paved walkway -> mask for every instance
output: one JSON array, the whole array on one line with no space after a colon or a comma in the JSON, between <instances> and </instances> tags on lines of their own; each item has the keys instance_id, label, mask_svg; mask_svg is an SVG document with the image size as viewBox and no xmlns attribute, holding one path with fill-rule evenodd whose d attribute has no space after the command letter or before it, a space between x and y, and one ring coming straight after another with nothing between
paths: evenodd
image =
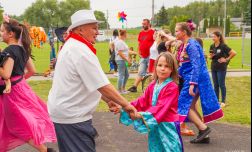
<instances>
[{"instance_id":1,"label":"paved walkway","mask_svg":"<svg viewBox=\"0 0 252 152\"><path fill-rule=\"evenodd\" d=\"M143 135L139 134L132 129L132 127L127 127L119 124L118 117L108 112L95 112L93 120L94 124L99 134L99 136L96 141L97 147L97 152L147 152L147 135ZM185 152L251 152L251 128L237 125L231 125L219 123L212 123L208 125L213 129L210 135L211 140L210 144L190 144L189 142L191 137L183 137L184 145ZM29 146L25 145L11 151L12 152L37 152ZM56 150L57 148L56 144L48 144L49 147L54 147Z\"/></svg>"},{"instance_id":2,"label":"paved walkway","mask_svg":"<svg viewBox=\"0 0 252 152\"><path fill-rule=\"evenodd\" d=\"M120 124L119 125L118 116L114 116L113 114L106 112L96 112L93 119L94 125L97 129L100 136L96 139L97 148L97 152L147 152L147 135L142 135L137 133L130 127L126 127ZM251 127L247 127L243 126L226 124L220 123L212 123L208 125L212 128L212 133L210 134L211 142L210 144L205 144L195 145L189 143L191 137L183 137L185 152L251 152ZM226 75L232 77L251 76L251 71L229 71ZM13 150L10 152L36 152L36 150L27 145L24 145ZM33 76L28 80L51 80L51 77ZM49 147L53 147L58 150L56 144L48 144ZM136 72L129 75L132 79L136 77ZM117 78L111 74L106 74L110 78ZM195 131L196 131L195 127L190 125Z\"/></svg>"},{"instance_id":3,"label":"paved walkway","mask_svg":"<svg viewBox=\"0 0 252 152\"><path fill-rule=\"evenodd\" d=\"M247 76L251 76L251 71L228 71L227 73L227 77L238 77ZM52 80L52 77L51 76L47 77L41 76L34 76L29 79L30 80ZM135 78L137 75L137 73L130 73L130 78ZM112 74L107 74L108 78L118 78ZM210 75L211 77L211 74Z\"/></svg>"}]
</instances>

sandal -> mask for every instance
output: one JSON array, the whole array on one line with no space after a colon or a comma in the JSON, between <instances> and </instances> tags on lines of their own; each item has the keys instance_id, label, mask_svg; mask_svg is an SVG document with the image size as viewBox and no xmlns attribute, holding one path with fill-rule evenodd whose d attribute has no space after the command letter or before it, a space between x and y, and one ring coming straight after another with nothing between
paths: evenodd
<instances>
[{"instance_id":1,"label":"sandal","mask_svg":"<svg viewBox=\"0 0 252 152\"><path fill-rule=\"evenodd\" d=\"M181 130L180 131L181 135L186 136L194 136L195 135L194 131L190 129L184 124L181 125Z\"/></svg>"},{"instance_id":2,"label":"sandal","mask_svg":"<svg viewBox=\"0 0 252 152\"><path fill-rule=\"evenodd\" d=\"M193 130L187 129L182 129L180 133L181 133L182 136L195 136L195 134Z\"/></svg>"}]
</instances>

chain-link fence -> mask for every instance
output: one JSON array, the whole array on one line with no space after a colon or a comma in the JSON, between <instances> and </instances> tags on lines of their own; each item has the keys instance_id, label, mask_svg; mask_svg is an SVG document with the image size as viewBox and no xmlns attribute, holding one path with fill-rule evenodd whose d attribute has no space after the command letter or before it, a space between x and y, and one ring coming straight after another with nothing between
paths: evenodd
<instances>
[{"instance_id":1,"label":"chain-link fence","mask_svg":"<svg viewBox=\"0 0 252 152\"><path fill-rule=\"evenodd\" d=\"M247 66L251 66L251 26L243 26L242 29L243 29L242 36L242 68L245 64Z\"/></svg>"}]
</instances>

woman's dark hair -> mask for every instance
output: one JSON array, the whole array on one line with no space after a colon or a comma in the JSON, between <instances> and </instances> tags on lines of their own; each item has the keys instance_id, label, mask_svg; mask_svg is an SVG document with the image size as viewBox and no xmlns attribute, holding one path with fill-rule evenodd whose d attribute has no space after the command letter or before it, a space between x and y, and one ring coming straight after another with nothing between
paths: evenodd
<instances>
[{"instance_id":1,"label":"woman's dark hair","mask_svg":"<svg viewBox=\"0 0 252 152\"><path fill-rule=\"evenodd\" d=\"M150 24L150 20L145 18L145 19L142 20L145 21L149 24Z\"/></svg>"},{"instance_id":2,"label":"woman's dark hair","mask_svg":"<svg viewBox=\"0 0 252 152\"><path fill-rule=\"evenodd\" d=\"M225 40L222 34L220 33L222 32L216 31L212 33L217 36L219 38L220 42L220 44L225 44Z\"/></svg>"},{"instance_id":3,"label":"woman's dark hair","mask_svg":"<svg viewBox=\"0 0 252 152\"><path fill-rule=\"evenodd\" d=\"M113 36L115 37L119 36L119 33L117 29L116 29L114 30L113 31Z\"/></svg>"},{"instance_id":4,"label":"woman's dark hair","mask_svg":"<svg viewBox=\"0 0 252 152\"><path fill-rule=\"evenodd\" d=\"M163 52L167 52L167 49L165 45L165 42L162 42L157 46L158 54L161 54Z\"/></svg>"},{"instance_id":5,"label":"woman's dark hair","mask_svg":"<svg viewBox=\"0 0 252 152\"><path fill-rule=\"evenodd\" d=\"M7 32L13 32L15 35L15 39L18 40L21 38L21 41L24 48L26 52L27 56L28 57L32 57L31 54L31 41L30 37L29 32L26 26L18 22L17 20L13 19L9 19L9 22L4 21L3 23L2 23Z\"/></svg>"},{"instance_id":6,"label":"woman's dark hair","mask_svg":"<svg viewBox=\"0 0 252 152\"><path fill-rule=\"evenodd\" d=\"M195 39L201 46L203 49L203 42L201 38L195 38Z\"/></svg>"}]
</instances>

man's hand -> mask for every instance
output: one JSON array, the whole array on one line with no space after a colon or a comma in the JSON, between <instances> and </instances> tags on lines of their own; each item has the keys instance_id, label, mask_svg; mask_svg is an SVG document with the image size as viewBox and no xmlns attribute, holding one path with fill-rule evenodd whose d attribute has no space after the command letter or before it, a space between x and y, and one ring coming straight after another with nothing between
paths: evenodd
<instances>
[{"instance_id":1,"label":"man's hand","mask_svg":"<svg viewBox=\"0 0 252 152\"><path fill-rule=\"evenodd\" d=\"M112 113L117 114L120 112L121 106L112 101L110 101L107 103L109 108L110 112L114 112Z\"/></svg>"},{"instance_id":2,"label":"man's hand","mask_svg":"<svg viewBox=\"0 0 252 152\"><path fill-rule=\"evenodd\" d=\"M133 106L130 104L126 105L128 106L123 107L123 108L129 115L132 120L138 119L138 115L137 111L134 106Z\"/></svg>"}]
</instances>

